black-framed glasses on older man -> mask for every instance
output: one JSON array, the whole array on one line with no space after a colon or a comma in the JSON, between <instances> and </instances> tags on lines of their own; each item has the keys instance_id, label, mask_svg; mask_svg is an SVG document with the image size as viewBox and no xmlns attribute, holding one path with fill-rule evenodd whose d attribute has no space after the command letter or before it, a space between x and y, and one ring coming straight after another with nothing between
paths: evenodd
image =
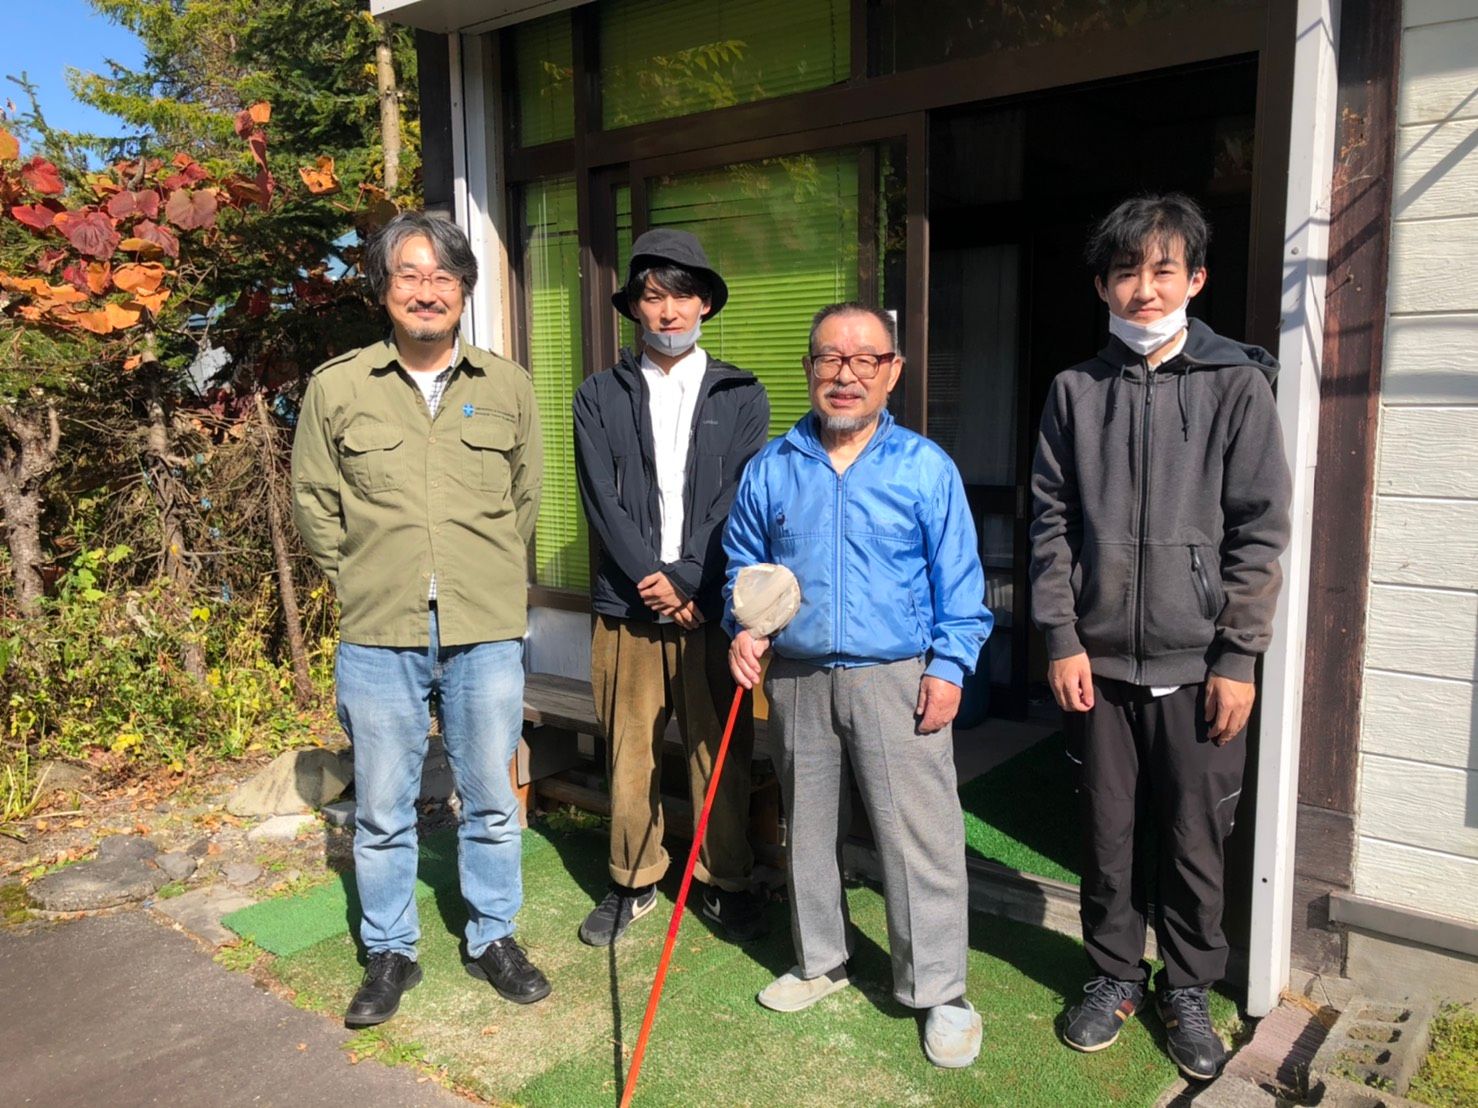
<instances>
[{"instance_id":1,"label":"black-framed glasses on older man","mask_svg":"<svg viewBox=\"0 0 1478 1108\"><path fill-rule=\"evenodd\" d=\"M854 376L860 380L871 380L891 365L897 356L896 352L878 353L858 353L847 355L832 353L809 355L803 358L803 365L819 380L830 380L838 377L843 367L849 367Z\"/></svg>"}]
</instances>

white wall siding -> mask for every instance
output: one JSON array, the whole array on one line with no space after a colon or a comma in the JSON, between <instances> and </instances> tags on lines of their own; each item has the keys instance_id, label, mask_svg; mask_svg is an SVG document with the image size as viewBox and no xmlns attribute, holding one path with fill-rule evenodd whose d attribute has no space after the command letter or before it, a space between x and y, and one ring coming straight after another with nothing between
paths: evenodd
<instances>
[{"instance_id":1,"label":"white wall siding","mask_svg":"<svg viewBox=\"0 0 1478 1108\"><path fill-rule=\"evenodd\" d=\"M1478 500L1478 403L1471 407L1402 409L1396 407L1384 413L1380 436L1377 493L1383 496L1468 498ZM1478 332L1474 332L1473 345L1478 347Z\"/></svg>"},{"instance_id":2,"label":"white wall siding","mask_svg":"<svg viewBox=\"0 0 1478 1108\"><path fill-rule=\"evenodd\" d=\"M1373 832L1377 827L1384 838L1478 860L1478 831L1472 811L1478 796L1473 790L1478 784L1478 771L1431 765L1367 753L1362 767L1366 788L1362 819Z\"/></svg>"},{"instance_id":3,"label":"white wall siding","mask_svg":"<svg viewBox=\"0 0 1478 1108\"><path fill-rule=\"evenodd\" d=\"M1376 584L1370 590L1366 647L1366 665L1384 670L1471 681L1473 677L1478 618L1478 594L1380 585Z\"/></svg>"},{"instance_id":4,"label":"white wall siding","mask_svg":"<svg viewBox=\"0 0 1478 1108\"><path fill-rule=\"evenodd\" d=\"M1478 860L1381 839L1361 837L1356 889L1360 895L1437 914L1468 920L1478 919Z\"/></svg>"},{"instance_id":5,"label":"white wall siding","mask_svg":"<svg viewBox=\"0 0 1478 1108\"><path fill-rule=\"evenodd\" d=\"M1367 897L1478 922L1478 558L1478 5L1472 0L1407 0L1404 11L1385 361L1383 366L1363 690L1355 891Z\"/></svg>"},{"instance_id":6,"label":"white wall siding","mask_svg":"<svg viewBox=\"0 0 1478 1108\"><path fill-rule=\"evenodd\" d=\"M1478 687L1471 681L1426 677L1367 668L1364 683L1362 755L1384 755L1461 769L1472 766L1478 746Z\"/></svg>"},{"instance_id":7,"label":"white wall siding","mask_svg":"<svg viewBox=\"0 0 1478 1108\"><path fill-rule=\"evenodd\" d=\"M1392 313L1441 312L1478 312L1478 215L1438 220L1397 221L1392 228L1390 284L1388 294L1389 309Z\"/></svg>"},{"instance_id":8,"label":"white wall siding","mask_svg":"<svg viewBox=\"0 0 1478 1108\"><path fill-rule=\"evenodd\" d=\"M1415 126L1402 128L1399 136L1394 195L1394 215L1401 219L1425 219L1466 215L1478 210L1478 157L1469 157L1478 145L1478 119L1470 119L1437 128Z\"/></svg>"},{"instance_id":9,"label":"white wall siding","mask_svg":"<svg viewBox=\"0 0 1478 1108\"><path fill-rule=\"evenodd\" d=\"M1478 313L1393 316L1388 322L1382 384L1382 403L1387 406L1408 405L1478 405Z\"/></svg>"},{"instance_id":10,"label":"white wall siding","mask_svg":"<svg viewBox=\"0 0 1478 1108\"><path fill-rule=\"evenodd\" d=\"M1472 95L1478 85L1478 20L1470 8L1466 18L1429 26L1409 27L1403 36L1398 119L1401 124L1442 123L1478 116L1478 98Z\"/></svg>"},{"instance_id":11,"label":"white wall siding","mask_svg":"<svg viewBox=\"0 0 1478 1108\"><path fill-rule=\"evenodd\" d=\"M1437 23L1457 21L1474 18L1473 0L1408 0L1403 15L1404 26L1411 28Z\"/></svg>"},{"instance_id":12,"label":"white wall siding","mask_svg":"<svg viewBox=\"0 0 1478 1108\"><path fill-rule=\"evenodd\" d=\"M1371 554L1371 572L1373 580L1384 583L1478 590L1478 501L1449 499L1423 500L1386 496L1377 498Z\"/></svg>"}]
</instances>

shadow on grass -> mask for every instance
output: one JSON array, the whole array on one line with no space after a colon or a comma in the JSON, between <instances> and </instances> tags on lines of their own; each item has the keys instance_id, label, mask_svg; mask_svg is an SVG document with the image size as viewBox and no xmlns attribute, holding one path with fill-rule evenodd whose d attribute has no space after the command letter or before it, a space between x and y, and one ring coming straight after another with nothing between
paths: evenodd
<instances>
[{"instance_id":1,"label":"shadow on grass","mask_svg":"<svg viewBox=\"0 0 1478 1108\"><path fill-rule=\"evenodd\" d=\"M1058 731L960 788L959 795L966 822L967 852L1019 871L1077 884L1081 861L1079 803L1074 784L1073 764L1067 759L1064 734Z\"/></svg>"}]
</instances>

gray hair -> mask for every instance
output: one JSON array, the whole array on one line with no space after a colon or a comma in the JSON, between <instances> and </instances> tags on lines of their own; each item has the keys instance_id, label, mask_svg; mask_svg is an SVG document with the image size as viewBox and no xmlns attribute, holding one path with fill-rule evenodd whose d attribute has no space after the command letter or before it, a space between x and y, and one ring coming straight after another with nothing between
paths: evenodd
<instances>
[{"instance_id":1,"label":"gray hair","mask_svg":"<svg viewBox=\"0 0 1478 1108\"><path fill-rule=\"evenodd\" d=\"M383 301L389 289L392 267L404 243L412 237L423 236L430 241L439 267L460 280L464 295L470 294L476 283L478 274L477 262L463 231L451 220L422 211L406 211L398 214L368 238L361 267L376 302Z\"/></svg>"},{"instance_id":2,"label":"gray hair","mask_svg":"<svg viewBox=\"0 0 1478 1108\"><path fill-rule=\"evenodd\" d=\"M871 316L882 325L895 352L898 346L898 335L896 322L891 314L879 308L856 301L848 301L829 305L819 310L813 318L808 339L808 351L814 354L817 333L822 325L829 319L835 316L854 315L858 314Z\"/></svg>"}]
</instances>

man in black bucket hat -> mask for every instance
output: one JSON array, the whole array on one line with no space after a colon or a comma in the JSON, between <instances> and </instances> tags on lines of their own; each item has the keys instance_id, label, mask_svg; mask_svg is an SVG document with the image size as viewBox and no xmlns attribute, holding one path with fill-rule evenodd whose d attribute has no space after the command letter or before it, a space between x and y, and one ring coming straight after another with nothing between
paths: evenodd
<instances>
[{"instance_id":1,"label":"man in black bucket hat","mask_svg":"<svg viewBox=\"0 0 1478 1108\"><path fill-rule=\"evenodd\" d=\"M655 883L666 871L660 785L664 732L675 710L685 746L693 811L699 811L706 793L733 689L727 666L728 639L721 626L725 561L721 538L741 472L768 437L769 408L764 388L753 375L711 357L698 345L702 324L722 310L729 292L696 238L687 232L656 228L635 241L625 283L612 298L613 306L641 330L637 350L623 349L618 364L585 380L574 397L575 442L580 498L601 552L591 595L596 618L592 647L592 676L597 714L607 741L611 787L610 890L584 921L579 935L588 945L607 946L656 905ZM705 886L701 909L731 940L744 941L763 933L762 902L750 892L752 861L747 832L753 724L746 708L735 729L696 873Z\"/></svg>"}]
</instances>

